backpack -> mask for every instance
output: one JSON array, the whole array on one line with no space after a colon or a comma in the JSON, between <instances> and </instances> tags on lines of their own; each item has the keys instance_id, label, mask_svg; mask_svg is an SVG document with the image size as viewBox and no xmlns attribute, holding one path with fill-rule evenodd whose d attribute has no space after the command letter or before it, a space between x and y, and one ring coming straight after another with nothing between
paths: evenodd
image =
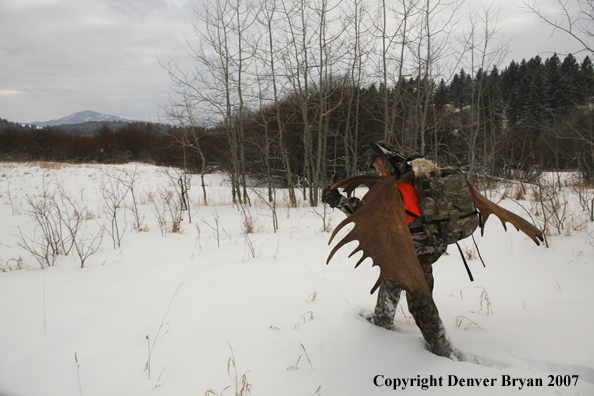
<instances>
[{"instance_id":1,"label":"backpack","mask_svg":"<svg viewBox=\"0 0 594 396\"><path fill-rule=\"evenodd\" d=\"M461 170L439 170L436 164L420 156L415 156L407 158L392 149L384 141L368 143L375 154L385 156L392 165L393 169L393 174L399 177L410 170L414 171L415 177L414 185L419 198L421 218L411 229L411 233L424 231L435 243L453 244L472 235L478 226L480 221L479 216L464 176ZM418 223L423 223L419 227Z\"/></svg>"},{"instance_id":2,"label":"backpack","mask_svg":"<svg viewBox=\"0 0 594 396\"><path fill-rule=\"evenodd\" d=\"M414 184L419 197L422 221L422 228L436 243L452 244L471 236L479 225L479 216L462 172L458 169L450 171L444 171L441 175L416 178Z\"/></svg>"},{"instance_id":3,"label":"backpack","mask_svg":"<svg viewBox=\"0 0 594 396\"><path fill-rule=\"evenodd\" d=\"M464 175L461 170L439 170L436 164L420 156L416 156L406 159L379 142L370 146L377 154L386 156L394 168L396 176L400 176L411 169L415 176L414 186L418 196L421 216L416 218L409 223L409 229L411 233L424 232L434 243L443 244L456 244L460 253L470 280L474 280L467 262L458 241L471 236L478 227L481 221L480 213L477 211ZM479 257L485 266L477 246L475 241Z\"/></svg>"}]
</instances>

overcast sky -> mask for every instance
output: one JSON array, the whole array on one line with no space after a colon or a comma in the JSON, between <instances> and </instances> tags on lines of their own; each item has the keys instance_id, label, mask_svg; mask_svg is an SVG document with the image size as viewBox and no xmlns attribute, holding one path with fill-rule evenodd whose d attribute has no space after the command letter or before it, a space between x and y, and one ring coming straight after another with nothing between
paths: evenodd
<instances>
[{"instance_id":1,"label":"overcast sky","mask_svg":"<svg viewBox=\"0 0 594 396\"><path fill-rule=\"evenodd\" d=\"M160 121L159 105L163 104L169 92L167 73L159 66L159 60L184 59L184 33L191 32L192 11L202 0L0 0L0 118L15 122L27 123L61 118L86 109L129 119L156 122ZM492 4L501 9L499 25L505 38L512 39L510 54L504 63L540 55L546 58L553 52L563 54L576 51L580 48L575 41L558 32L550 38L551 29L538 21L536 17L522 9L518 0L500 0ZM537 0L537 5L553 15L556 11L553 0ZM568 0L575 10L579 0Z\"/></svg>"}]
</instances>

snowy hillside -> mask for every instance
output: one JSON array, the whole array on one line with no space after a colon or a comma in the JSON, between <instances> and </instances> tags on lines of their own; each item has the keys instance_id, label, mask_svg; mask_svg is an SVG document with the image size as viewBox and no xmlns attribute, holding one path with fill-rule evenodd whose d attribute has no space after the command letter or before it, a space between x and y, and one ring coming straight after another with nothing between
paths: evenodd
<instances>
[{"instance_id":1,"label":"snowy hillside","mask_svg":"<svg viewBox=\"0 0 594 396\"><path fill-rule=\"evenodd\" d=\"M511 227L506 233L497 219L488 219L485 236L475 235L486 269L476 257L472 241L464 240L475 281L470 282L455 245L434 265L435 283L434 297L448 334L464 361L457 362L430 354L404 303L398 310L393 331L373 326L360 316L372 312L376 296L368 294L380 272L368 261L353 269L359 255L346 259L353 248L343 247L327 266L329 232L324 232L324 206L289 208L280 190L277 194L278 231L274 233L271 208L252 191L252 206L243 210L231 204L231 194L223 175L206 175L207 206L198 175L191 178L190 213L184 212L179 232L172 232L179 206L178 175L153 166L129 164L124 166L0 163L0 358L0 396L125 395L176 395L231 394L315 396L385 395L594 395L594 225L586 221L578 206L571 207L571 225L560 235L549 236L550 247L538 246ZM59 253L54 265L41 270L40 263L19 244L39 253L44 234L29 212L55 213L55 204L76 234L76 247L63 227ZM326 221L333 228L345 217L342 213L326 209ZM524 217L525 212L509 199L498 203ZM528 193L521 206L531 207Z\"/></svg>"},{"instance_id":2,"label":"snowy hillside","mask_svg":"<svg viewBox=\"0 0 594 396\"><path fill-rule=\"evenodd\" d=\"M47 121L39 121L31 123L31 125L35 125L39 127L64 125L75 124L97 121L101 122L106 121L110 121L131 122L131 120L128 120L115 116L103 114L97 112L86 110L59 119Z\"/></svg>"}]
</instances>

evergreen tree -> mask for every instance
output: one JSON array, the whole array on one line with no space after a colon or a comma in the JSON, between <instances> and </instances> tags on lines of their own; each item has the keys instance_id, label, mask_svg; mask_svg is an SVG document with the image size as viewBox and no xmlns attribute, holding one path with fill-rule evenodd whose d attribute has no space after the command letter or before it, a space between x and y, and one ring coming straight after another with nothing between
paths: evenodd
<instances>
[{"instance_id":1,"label":"evergreen tree","mask_svg":"<svg viewBox=\"0 0 594 396\"><path fill-rule=\"evenodd\" d=\"M495 65L489 75L490 84L489 85L488 94L491 114L490 114L493 124L493 128L500 128L503 126L501 124L503 119L504 109L504 102L501 89L502 79L498 69Z\"/></svg>"},{"instance_id":2,"label":"evergreen tree","mask_svg":"<svg viewBox=\"0 0 594 396\"><path fill-rule=\"evenodd\" d=\"M456 108L462 108L468 105L470 101L471 77L467 75L463 68L459 73L455 74L450 85L449 89L451 97L452 103Z\"/></svg>"},{"instance_id":3,"label":"evergreen tree","mask_svg":"<svg viewBox=\"0 0 594 396\"><path fill-rule=\"evenodd\" d=\"M560 67L561 63L556 53L554 55L545 61L545 73L546 95L546 100L548 107L552 114L557 114L560 109L563 102L563 82Z\"/></svg>"},{"instance_id":4,"label":"evergreen tree","mask_svg":"<svg viewBox=\"0 0 594 396\"><path fill-rule=\"evenodd\" d=\"M525 117L529 126L534 129L549 122L550 118L547 112L546 94L546 86L544 76L544 66L539 55L527 61L526 64L525 84L528 85L525 112Z\"/></svg>"},{"instance_id":5,"label":"evergreen tree","mask_svg":"<svg viewBox=\"0 0 594 396\"><path fill-rule=\"evenodd\" d=\"M580 67L579 80L578 88L579 87L578 95L580 103L584 104L590 102L592 97L594 94L594 67L590 58L587 55L582 62Z\"/></svg>"},{"instance_id":6,"label":"evergreen tree","mask_svg":"<svg viewBox=\"0 0 594 396\"><path fill-rule=\"evenodd\" d=\"M562 92L561 103L560 105L564 112L568 111L577 104L580 104L579 86L580 78L580 66L575 58L569 53L565 58L560 67L561 75L561 82Z\"/></svg>"},{"instance_id":7,"label":"evergreen tree","mask_svg":"<svg viewBox=\"0 0 594 396\"><path fill-rule=\"evenodd\" d=\"M449 88L445 82L443 78L442 78L436 90L434 99L434 103L437 105L444 106L451 103L451 96L449 90Z\"/></svg>"},{"instance_id":8,"label":"evergreen tree","mask_svg":"<svg viewBox=\"0 0 594 396\"><path fill-rule=\"evenodd\" d=\"M505 105L505 113L509 123L513 125L517 124L519 121L519 116L521 108L521 102L519 98L518 86L521 80L520 67L518 63L512 60L508 67L505 68L501 75L500 86L501 93L504 99Z\"/></svg>"}]
</instances>

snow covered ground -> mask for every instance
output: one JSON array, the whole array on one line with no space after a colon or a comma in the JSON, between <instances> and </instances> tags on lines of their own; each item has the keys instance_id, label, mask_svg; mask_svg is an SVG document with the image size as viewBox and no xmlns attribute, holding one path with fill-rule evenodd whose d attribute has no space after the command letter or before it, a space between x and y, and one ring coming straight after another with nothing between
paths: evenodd
<instances>
[{"instance_id":1,"label":"snow covered ground","mask_svg":"<svg viewBox=\"0 0 594 396\"><path fill-rule=\"evenodd\" d=\"M323 232L323 206L289 209L279 193L277 213L280 230L273 232L271 210L252 192L252 206L245 212L231 204L231 193L223 175L206 176L208 205L204 205L199 176L191 178L191 223L186 212L179 234L161 228L157 220L165 215L171 228L171 218L162 199L175 190L177 178L154 166L129 164L120 166L0 163L0 269L0 359L0 396L99 395L165 395L240 394L242 383L255 395L503 395L594 395L594 269L593 224L587 222L577 206L572 207L573 230L549 238L550 247L538 246L512 227L506 233L497 219L489 219L484 237L475 234L486 268L476 258L468 261L476 281L470 282L455 245L434 266L436 283L434 296L449 337L465 361L457 362L430 354L404 304L398 312L392 332L372 325L360 316L372 311L376 296L368 294L379 273L368 261L353 270L358 256L346 259L352 248L344 247L327 266L329 232ZM55 266L42 269L37 261L19 246L24 236L32 246L43 235L34 227L27 198L39 203L59 187L63 189L53 197L69 197L88 212L78 234L88 250L101 224L109 224L103 192L118 192L117 178L127 180L136 174L135 195L141 217L141 232L134 228L131 194L116 212L119 226L126 227L119 247L106 232L99 250L88 258L83 269L76 253L58 256ZM526 213L507 198L499 204L521 215ZM336 226L345 216L328 210L330 226ZM250 218L254 233L244 234L246 216ZM472 250L472 240L462 244Z\"/></svg>"}]
</instances>

